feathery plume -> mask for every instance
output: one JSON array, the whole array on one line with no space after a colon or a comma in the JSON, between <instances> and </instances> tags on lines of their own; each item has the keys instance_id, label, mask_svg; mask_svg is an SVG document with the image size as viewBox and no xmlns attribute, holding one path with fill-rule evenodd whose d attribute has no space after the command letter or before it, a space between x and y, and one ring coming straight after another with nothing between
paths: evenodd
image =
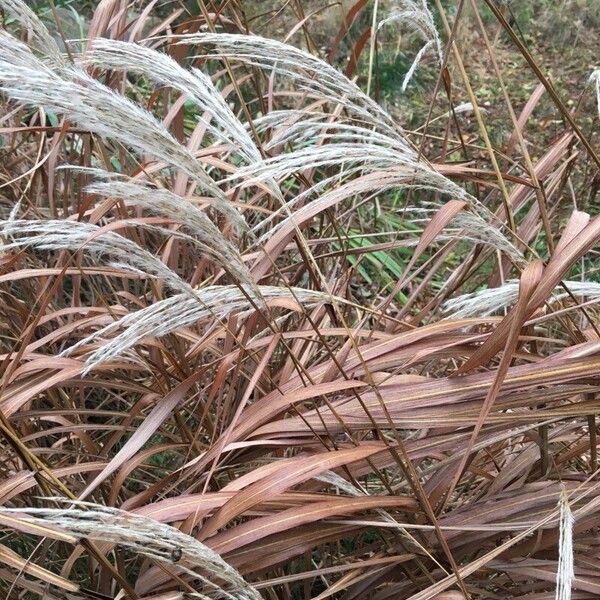
<instances>
[{"instance_id":1,"label":"feathery plume","mask_svg":"<svg viewBox=\"0 0 600 600\"><path fill-rule=\"evenodd\" d=\"M50 109L71 119L80 126L101 136L114 139L132 148L160 159L167 164L181 169L201 183L206 190L218 197L225 198L222 192L191 153L175 139L153 115L125 97L116 93L90 76L79 67L75 66L53 69L36 57L26 45L4 32L0 32L0 90L12 99L27 105L35 105Z\"/></svg>"},{"instance_id":2,"label":"feathery plume","mask_svg":"<svg viewBox=\"0 0 600 600\"><path fill-rule=\"evenodd\" d=\"M146 337L161 337L179 329L209 319L221 319L233 312L250 310L252 307L245 293L236 286L211 286L195 290L193 296L183 293L154 303L146 308L129 314L81 340L63 352L60 356L68 356L78 349L102 338L107 338L116 331L123 330L120 334L107 342L86 359L86 372L124 353ZM280 298L290 301L298 301L305 305L313 305L331 301L330 294L297 288L283 288L271 286L259 286L260 295L266 302ZM336 298L340 302L344 301L340 298Z\"/></svg>"},{"instance_id":3,"label":"feathery plume","mask_svg":"<svg viewBox=\"0 0 600 600\"><path fill-rule=\"evenodd\" d=\"M559 554L556 581L556 589L555 600L571 600L571 594L572 582L575 576L574 571L573 530L574 522L574 517L569 505L568 496L563 488L559 500L560 517L559 522L559 545L558 550Z\"/></svg>"},{"instance_id":4,"label":"feathery plume","mask_svg":"<svg viewBox=\"0 0 600 600\"><path fill-rule=\"evenodd\" d=\"M402 91L405 91L417 68L421 60L427 51L434 48L440 66L443 66L443 54L441 41L431 13L425 0L418 2L415 0L401 0L400 7L396 10L388 17L379 23L378 29L391 22L395 22L405 26L419 34L425 43L416 56L405 76L402 86Z\"/></svg>"},{"instance_id":5,"label":"feathery plume","mask_svg":"<svg viewBox=\"0 0 600 600\"><path fill-rule=\"evenodd\" d=\"M137 44L101 38L93 40L91 48L82 59L82 64L100 67L105 69L134 72L144 75L156 83L176 89L186 95L202 110L207 112L211 118L198 117L215 138L237 149L247 163L261 159L260 153L247 131L231 110L208 76L198 69L187 70L166 54ZM211 119L219 126L212 125Z\"/></svg>"},{"instance_id":6,"label":"feathery plume","mask_svg":"<svg viewBox=\"0 0 600 600\"><path fill-rule=\"evenodd\" d=\"M455 319L479 316L489 316L497 313L513 304L517 301L519 292L519 280L511 280L499 287L486 289L452 298L443 304L443 313ZM591 299L600 299L600 282L565 281L565 285L573 294ZM558 288L548 300L549 303L557 302L569 296Z\"/></svg>"},{"instance_id":7,"label":"feathery plume","mask_svg":"<svg viewBox=\"0 0 600 600\"><path fill-rule=\"evenodd\" d=\"M30 33L32 45L41 53L45 56L48 61L59 67L66 64L61 52L57 44L51 34L38 17L24 1L20 0L0 0L0 6L12 16L19 21L22 26Z\"/></svg>"},{"instance_id":8,"label":"feathery plume","mask_svg":"<svg viewBox=\"0 0 600 600\"><path fill-rule=\"evenodd\" d=\"M331 186L330 190L302 207L273 227L258 240L263 242L283 229L290 229L293 223L299 226L311 219L314 215L357 195L379 194L398 187L406 188L427 189L446 194L468 201L472 198L458 186L420 162L413 165L398 165L394 168L374 171L354 180L349 181L338 187ZM480 215L466 212L458 214L453 221L455 225L469 232L472 239L480 243L490 244L506 252L518 262L523 262L522 255L503 234ZM490 214L487 209L475 201L471 206L485 215ZM298 196L293 203L298 202Z\"/></svg>"},{"instance_id":9,"label":"feathery plume","mask_svg":"<svg viewBox=\"0 0 600 600\"><path fill-rule=\"evenodd\" d=\"M153 255L130 240L112 231L105 231L95 225L76 221L58 220L8 220L0 222L0 234L11 240L0 246L0 251L8 251L13 249L29 247L39 250L58 250L83 251L99 260L108 257L108 264L125 268L135 273L153 276L163 280L174 290L193 294L193 289L175 273Z\"/></svg>"},{"instance_id":10,"label":"feathery plume","mask_svg":"<svg viewBox=\"0 0 600 600\"><path fill-rule=\"evenodd\" d=\"M594 69L588 80L590 84L594 85L596 94L596 99L599 118L600 116L600 68L596 68L598 69Z\"/></svg>"},{"instance_id":11,"label":"feathery plume","mask_svg":"<svg viewBox=\"0 0 600 600\"><path fill-rule=\"evenodd\" d=\"M261 596L235 569L222 559L220 555L194 538L173 527L150 518L125 511L92 503L69 500L56 496L47 500L70 505L63 508L4 508L3 512L30 516L32 522L39 521L50 524L79 539L84 538L112 543L127 547L134 552L169 565L173 568L175 562L178 570L202 581L211 595L232 600L242 599L253 600L260 600Z\"/></svg>"},{"instance_id":12,"label":"feathery plume","mask_svg":"<svg viewBox=\"0 0 600 600\"><path fill-rule=\"evenodd\" d=\"M201 55L234 59L294 80L298 88L340 105L373 125L375 129L402 136L401 130L381 107L345 76L326 62L302 50L285 43L259 36L219 33L201 33L181 36L179 43L205 45L214 47L214 53Z\"/></svg>"},{"instance_id":13,"label":"feathery plume","mask_svg":"<svg viewBox=\"0 0 600 600\"><path fill-rule=\"evenodd\" d=\"M86 193L121 199L126 205L139 206L152 213L164 216L182 225L183 229L190 234L192 242L205 252L218 264L235 277L241 284L251 286L253 280L248 268L243 261L238 251L224 236L204 212L191 203L166 189L155 189L129 181L111 180L93 183L85 188Z\"/></svg>"},{"instance_id":14,"label":"feathery plume","mask_svg":"<svg viewBox=\"0 0 600 600\"><path fill-rule=\"evenodd\" d=\"M456 215L451 224L457 235L455 236L459 239L469 240L476 243L490 246L500 251L511 259L516 264L522 266L526 266L526 261L522 254L506 236L496 227L484 219L481 213L463 211Z\"/></svg>"}]
</instances>

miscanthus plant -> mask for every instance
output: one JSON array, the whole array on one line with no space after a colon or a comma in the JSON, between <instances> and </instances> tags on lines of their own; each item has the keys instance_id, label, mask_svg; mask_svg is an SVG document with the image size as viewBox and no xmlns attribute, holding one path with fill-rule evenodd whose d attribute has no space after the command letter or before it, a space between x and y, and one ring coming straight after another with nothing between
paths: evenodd
<instances>
[{"instance_id":1,"label":"miscanthus plant","mask_svg":"<svg viewBox=\"0 0 600 600\"><path fill-rule=\"evenodd\" d=\"M0 590L4 597L174 599L194 598L437 599L473 598L588 599L600 597L597 432L600 376L599 286L594 271L600 223L577 194L597 186L598 157L578 122L525 48L513 39L542 83L523 108L514 106L477 6L471 2L470 22L480 33L506 104L508 139L494 148L462 58L460 40L446 44L453 23L440 4L401 1L374 24L371 34L393 35L395 22L425 42L404 76L405 88L426 68L440 76L419 132L403 130L403 121L365 93L352 71L365 44L355 47L354 66L341 73L335 60L351 22L367 3L355 3L325 59L310 36L310 17L302 17L287 41L274 40L265 14L250 18L242 3L199 3L199 14L174 7L106 0L96 4L84 41L65 41L59 20L51 32L26 2L0 0L6 19L0 38L0 88L2 99L0 218ZM533 152L525 127L544 86L566 125L549 146ZM585 107L596 120L595 87L584 81ZM515 36L499 10L497 24Z\"/></svg>"}]
</instances>

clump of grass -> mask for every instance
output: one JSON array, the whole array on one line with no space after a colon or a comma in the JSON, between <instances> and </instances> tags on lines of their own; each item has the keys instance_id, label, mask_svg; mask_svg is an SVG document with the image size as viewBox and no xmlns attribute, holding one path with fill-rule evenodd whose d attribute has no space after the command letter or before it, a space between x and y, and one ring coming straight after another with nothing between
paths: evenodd
<instances>
[{"instance_id":1,"label":"clump of grass","mask_svg":"<svg viewBox=\"0 0 600 600\"><path fill-rule=\"evenodd\" d=\"M418 130L408 131L356 82L321 57L311 37L311 17L297 13L289 40L276 39L271 19L289 19L290 2L274 15L252 14L237 3L218 9L200 2L198 12L179 10L150 22L153 6L136 14L120 3L100 2L92 16L87 43L56 41L30 7L19 0L0 0L12 19L0 34L0 86L3 108L0 214L0 362L0 507L0 588L6 597L193 598L509 598L597 598L600 580L589 566L597 561L598 489L597 423L600 363L596 247L600 239L600 217L586 213L577 191L593 198L598 158L578 119L583 111L596 124L595 86L582 83L582 100L572 115L531 54L524 57L565 119L550 146L538 147L529 138L542 87L518 107L497 63L493 41L509 23L480 18L476 2L459 15L454 44L447 44L453 24L442 3L380 3L380 22L398 21L425 40L405 80L422 60L440 75ZM488 56L506 107L482 109L463 57L460 33L469 27ZM340 24L329 58L346 42L356 68L364 48L376 53L377 41L350 42L368 3L356 3ZM504 110L506 141L494 148L485 119ZM515 52L528 52L516 39Z\"/></svg>"}]
</instances>

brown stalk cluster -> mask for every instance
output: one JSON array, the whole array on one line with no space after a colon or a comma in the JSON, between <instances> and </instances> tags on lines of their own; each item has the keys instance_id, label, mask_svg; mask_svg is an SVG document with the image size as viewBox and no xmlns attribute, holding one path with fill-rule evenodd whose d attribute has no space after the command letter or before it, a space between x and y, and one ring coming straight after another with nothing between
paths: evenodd
<instances>
[{"instance_id":1,"label":"brown stalk cluster","mask_svg":"<svg viewBox=\"0 0 600 600\"><path fill-rule=\"evenodd\" d=\"M485 16L476 2L460 2L451 19L440 2L399 2L386 18L390 3L348 2L324 53L310 26L322 9L297 0L266 14L244 2L155 3L102 0L84 18L86 40L66 40L62 13L51 2L44 20L21 0L0 0L6 23L0 34L0 91L2 95L0 218L0 595L7 598L172 600L188 598L271 599L591 599L600 597L600 516L596 413L600 406L600 345L597 268L600 219L593 211L599 161L583 117L597 125L596 87L587 85L576 109L566 104L496 4ZM395 29L404 27L421 37L400 94L427 68L435 87L416 131L377 101L378 60L369 57ZM463 58L460 33L468 25L480 41L499 86L508 135L496 145ZM525 101L515 101L494 54L499 39L515 48L538 86ZM533 147L527 127L542 97L564 121L549 147ZM289 36L279 36L273 24L292 11L296 19ZM352 58L344 74L339 66L344 47Z\"/></svg>"}]
</instances>

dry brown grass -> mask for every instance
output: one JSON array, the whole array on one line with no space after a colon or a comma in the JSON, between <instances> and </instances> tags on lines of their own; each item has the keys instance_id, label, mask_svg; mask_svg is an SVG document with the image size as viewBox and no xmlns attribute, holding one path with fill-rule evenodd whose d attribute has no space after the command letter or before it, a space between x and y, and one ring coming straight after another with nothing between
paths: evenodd
<instances>
[{"instance_id":1,"label":"dry brown grass","mask_svg":"<svg viewBox=\"0 0 600 600\"><path fill-rule=\"evenodd\" d=\"M0 0L13 19L0 35L0 88L3 94L0 200L0 450L0 592L8 598L309 598L447 600L466 598L590 599L600 597L597 430L600 354L596 260L600 217L588 214L598 183L594 141L579 124L582 113L597 125L594 86L572 110L523 48L539 87L525 105L513 105L511 85L494 59L493 37L506 23L484 24L474 1L463 24L475 30L505 99L507 141L496 148L462 59L461 38L450 43L454 24L437 2L443 49L419 56L429 70L442 61L429 112L419 130L408 132L350 78L369 52L368 35L359 37L346 76L335 66L336 55L367 10L365 1L351 4L329 49L330 63L319 58L301 2L290 3L299 25L287 44L265 35L283 13L250 14L234 2L217 11L209 1L198 12L128 11L125 1L103 0L93 14L86 44L63 44L18 0ZM554 141L540 153L529 151L527 123L544 92L563 123Z\"/></svg>"}]
</instances>

